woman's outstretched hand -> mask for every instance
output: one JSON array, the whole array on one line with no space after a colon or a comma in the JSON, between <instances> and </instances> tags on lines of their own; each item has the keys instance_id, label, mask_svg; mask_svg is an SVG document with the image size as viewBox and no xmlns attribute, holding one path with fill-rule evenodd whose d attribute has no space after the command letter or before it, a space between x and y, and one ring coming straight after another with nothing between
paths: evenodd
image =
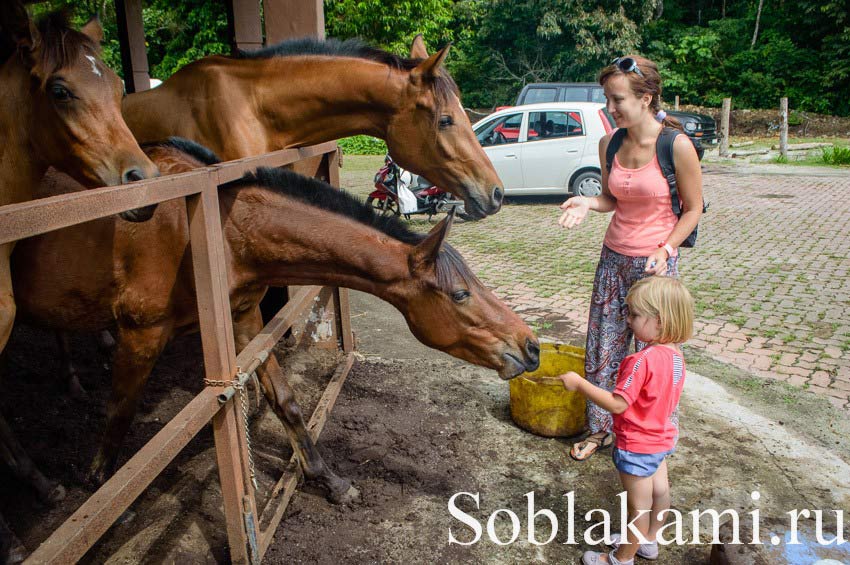
<instances>
[{"instance_id":1,"label":"woman's outstretched hand","mask_svg":"<svg viewBox=\"0 0 850 565\"><path fill-rule=\"evenodd\" d=\"M590 203L586 197L580 196L576 196L567 200L560 205L560 209L564 210L558 221L560 226L567 229L572 228L580 224L588 214Z\"/></svg>"}]
</instances>

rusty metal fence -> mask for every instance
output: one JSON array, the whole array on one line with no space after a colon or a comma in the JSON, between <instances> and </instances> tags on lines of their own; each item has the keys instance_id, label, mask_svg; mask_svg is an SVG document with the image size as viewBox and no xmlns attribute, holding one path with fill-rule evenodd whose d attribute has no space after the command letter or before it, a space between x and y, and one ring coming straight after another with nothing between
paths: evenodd
<instances>
[{"instance_id":1,"label":"rusty metal fence","mask_svg":"<svg viewBox=\"0 0 850 565\"><path fill-rule=\"evenodd\" d=\"M251 374L267 357L271 349L289 328L306 315L320 295L330 301L336 317L335 339L345 354L308 423L308 431L316 441L353 362L353 337L351 332L347 289L296 288L289 301L237 357L235 351L218 198L218 187L261 165L276 167L311 162L317 165L317 174L335 186L339 186L337 143L331 142L304 148L284 150L126 186L106 187L0 207L0 243L18 240L136 208L178 198L186 198L206 380L233 383L238 374ZM37 548L25 563L73 563L81 558L203 427L212 420L231 560L235 563L259 563L269 545L302 473L294 455L260 514L251 482L245 431L246 423L231 386L207 386Z\"/></svg>"}]
</instances>

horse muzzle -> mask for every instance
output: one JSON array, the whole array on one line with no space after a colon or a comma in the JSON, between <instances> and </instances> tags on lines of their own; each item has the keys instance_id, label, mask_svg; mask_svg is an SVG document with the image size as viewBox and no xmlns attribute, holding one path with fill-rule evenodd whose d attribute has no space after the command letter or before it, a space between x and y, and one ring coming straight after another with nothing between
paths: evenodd
<instances>
[{"instance_id":1,"label":"horse muzzle","mask_svg":"<svg viewBox=\"0 0 850 565\"><path fill-rule=\"evenodd\" d=\"M521 357L512 353L503 353L502 358L503 364L498 373L503 380L509 380L516 377L525 372L530 372L536 370L539 366L539 356L540 350L538 341L527 338Z\"/></svg>"},{"instance_id":2,"label":"horse muzzle","mask_svg":"<svg viewBox=\"0 0 850 565\"><path fill-rule=\"evenodd\" d=\"M137 223L144 222L152 218L158 205L156 204L151 205L126 211L119 214L120 217L125 220L130 222Z\"/></svg>"}]
</instances>

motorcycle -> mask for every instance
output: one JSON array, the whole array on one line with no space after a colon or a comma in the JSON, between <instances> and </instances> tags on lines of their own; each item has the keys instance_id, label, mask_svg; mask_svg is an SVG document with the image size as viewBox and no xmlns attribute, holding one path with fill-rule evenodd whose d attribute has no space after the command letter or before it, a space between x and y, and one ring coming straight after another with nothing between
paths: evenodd
<instances>
[{"instance_id":1,"label":"motorcycle","mask_svg":"<svg viewBox=\"0 0 850 565\"><path fill-rule=\"evenodd\" d=\"M427 214L430 219L438 213L447 213L455 206L457 216L463 219L471 218L464 212L463 201L452 199L452 195L431 183L423 177L402 169L387 153L383 165L374 176L375 190L366 198L366 203L378 213L384 215L404 215L408 221L413 214Z\"/></svg>"}]
</instances>

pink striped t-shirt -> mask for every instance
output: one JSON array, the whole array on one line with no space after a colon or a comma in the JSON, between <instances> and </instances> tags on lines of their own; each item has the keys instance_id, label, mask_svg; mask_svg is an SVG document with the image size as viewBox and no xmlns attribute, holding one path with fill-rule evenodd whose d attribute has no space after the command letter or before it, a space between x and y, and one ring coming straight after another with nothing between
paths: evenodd
<instances>
[{"instance_id":1,"label":"pink striped t-shirt","mask_svg":"<svg viewBox=\"0 0 850 565\"><path fill-rule=\"evenodd\" d=\"M623 255L635 257L647 256L658 249L659 242L666 242L667 238L678 220L671 207L671 197L668 184L661 170L657 156L653 156L652 160L638 169L623 168L615 155L608 179L608 188L616 200L614 212L604 239L604 244L614 251Z\"/></svg>"}]
</instances>

